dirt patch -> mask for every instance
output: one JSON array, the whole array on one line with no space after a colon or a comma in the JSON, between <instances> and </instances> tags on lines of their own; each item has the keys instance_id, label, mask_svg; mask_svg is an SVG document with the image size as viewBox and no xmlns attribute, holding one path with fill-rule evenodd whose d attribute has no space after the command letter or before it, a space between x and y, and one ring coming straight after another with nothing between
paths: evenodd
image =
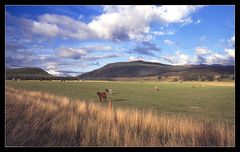
<instances>
[{"instance_id":1,"label":"dirt patch","mask_svg":"<svg viewBox=\"0 0 240 152\"><path fill-rule=\"evenodd\" d=\"M193 109L199 109L200 107L193 106L189 106L188 108Z\"/></svg>"}]
</instances>

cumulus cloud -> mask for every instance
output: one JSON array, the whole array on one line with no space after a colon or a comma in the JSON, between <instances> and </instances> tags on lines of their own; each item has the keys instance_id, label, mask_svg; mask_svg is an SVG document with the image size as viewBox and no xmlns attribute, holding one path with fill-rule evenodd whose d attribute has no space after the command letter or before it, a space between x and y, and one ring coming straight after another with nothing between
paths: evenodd
<instances>
[{"instance_id":1,"label":"cumulus cloud","mask_svg":"<svg viewBox=\"0 0 240 152\"><path fill-rule=\"evenodd\" d=\"M205 47L196 47L195 50L196 54L199 55L205 55L211 52L210 50L209 50Z\"/></svg>"},{"instance_id":2,"label":"cumulus cloud","mask_svg":"<svg viewBox=\"0 0 240 152\"><path fill-rule=\"evenodd\" d=\"M155 56L154 52L160 52L158 51L162 50L153 43L146 41L144 41L140 43L137 43L136 47L131 51L129 52L132 53L140 53L138 54L144 55Z\"/></svg>"},{"instance_id":3,"label":"cumulus cloud","mask_svg":"<svg viewBox=\"0 0 240 152\"><path fill-rule=\"evenodd\" d=\"M136 39L139 37L144 37L144 35L150 31L150 23L155 21L159 22L163 24L169 24L174 23L189 24L191 21L190 13L191 14L203 6L184 6L180 5L174 6L173 5L169 6L149 6L151 5L144 6L103 6L104 13L101 15L96 17L93 21L89 23L89 27L95 30L99 37L102 37L106 39Z\"/></svg>"},{"instance_id":4,"label":"cumulus cloud","mask_svg":"<svg viewBox=\"0 0 240 152\"><path fill-rule=\"evenodd\" d=\"M227 40L230 46L235 47L235 35L233 36L229 39Z\"/></svg>"},{"instance_id":5,"label":"cumulus cloud","mask_svg":"<svg viewBox=\"0 0 240 152\"><path fill-rule=\"evenodd\" d=\"M197 63L204 64L223 64L227 65L232 64L230 65L234 64L235 60L235 48L231 48L229 49L225 48L224 51L224 53L220 54L210 50L205 47L196 47L195 50L197 58Z\"/></svg>"},{"instance_id":6,"label":"cumulus cloud","mask_svg":"<svg viewBox=\"0 0 240 152\"><path fill-rule=\"evenodd\" d=\"M232 57L234 58L235 56L235 49L225 49L225 52L227 52L227 56Z\"/></svg>"},{"instance_id":7,"label":"cumulus cloud","mask_svg":"<svg viewBox=\"0 0 240 152\"><path fill-rule=\"evenodd\" d=\"M28 19L21 17L22 18L15 17L8 13L6 17L8 25L18 25L17 29L18 28L29 34L36 34L48 37L60 37L64 39L68 38L75 39L95 39L118 40L125 40L129 39L134 40L141 40L145 41L152 38L151 34L150 24L153 22L158 22L162 24L167 24L178 23L184 25L192 23L192 20L190 15L203 6L188 6L179 5L175 6L171 5L171 6L166 5L160 6L143 5L127 6L122 5L120 6L112 6L108 5L103 7L103 13L95 17L88 23L63 15L51 14L45 14L38 16L38 20ZM156 35L160 35L164 33L157 32Z\"/></svg>"},{"instance_id":8,"label":"cumulus cloud","mask_svg":"<svg viewBox=\"0 0 240 152\"><path fill-rule=\"evenodd\" d=\"M166 38L163 42L167 45L172 46L176 46L177 44L177 43L167 39Z\"/></svg>"},{"instance_id":9,"label":"cumulus cloud","mask_svg":"<svg viewBox=\"0 0 240 152\"><path fill-rule=\"evenodd\" d=\"M214 53L212 54L211 54L205 58L206 60L206 64L222 64L226 65L235 63L234 62L234 59L232 57L228 58L230 57L223 55L225 54Z\"/></svg>"},{"instance_id":10,"label":"cumulus cloud","mask_svg":"<svg viewBox=\"0 0 240 152\"><path fill-rule=\"evenodd\" d=\"M182 65L187 64L191 62L191 57L190 59L189 55L185 54L180 51L178 51L174 54L176 55L170 56L164 56L163 59L164 60L170 63L170 64L177 65Z\"/></svg>"},{"instance_id":11,"label":"cumulus cloud","mask_svg":"<svg viewBox=\"0 0 240 152\"><path fill-rule=\"evenodd\" d=\"M42 34L49 37L56 37L58 34L60 29L59 29L57 25L53 24L51 24L43 22L39 22L33 21L32 26L32 32L36 34Z\"/></svg>"},{"instance_id":12,"label":"cumulus cloud","mask_svg":"<svg viewBox=\"0 0 240 152\"><path fill-rule=\"evenodd\" d=\"M207 59L207 55L208 55L213 52L209 50L205 47L196 47L195 50L196 55L197 59L196 58L197 62L197 63L202 64L204 64L208 62Z\"/></svg>"},{"instance_id":13,"label":"cumulus cloud","mask_svg":"<svg viewBox=\"0 0 240 152\"><path fill-rule=\"evenodd\" d=\"M69 47L68 48L64 47L65 48L61 48L57 51L56 55L59 57L70 58L75 59L79 59L86 55L87 51L82 49L77 48L73 48Z\"/></svg>"}]
</instances>

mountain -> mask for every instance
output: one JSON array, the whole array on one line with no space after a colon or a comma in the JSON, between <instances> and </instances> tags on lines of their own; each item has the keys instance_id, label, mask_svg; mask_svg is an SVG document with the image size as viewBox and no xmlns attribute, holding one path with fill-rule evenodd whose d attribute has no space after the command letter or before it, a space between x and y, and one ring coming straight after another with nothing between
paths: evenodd
<instances>
[{"instance_id":1,"label":"mountain","mask_svg":"<svg viewBox=\"0 0 240 152\"><path fill-rule=\"evenodd\" d=\"M78 78L85 79L106 79L110 78L129 77L140 77L161 76L176 76L185 77L191 75L203 76L206 77L210 75L223 75L221 74L233 75L234 73L234 66L214 65L207 65L203 64L197 65L179 65L177 66L158 63L149 62L141 61L133 61L131 62L120 62L108 64L101 68L94 70L90 72L84 73L78 76Z\"/></svg>"},{"instance_id":2,"label":"mountain","mask_svg":"<svg viewBox=\"0 0 240 152\"><path fill-rule=\"evenodd\" d=\"M31 67L26 67L24 68L13 68L15 69L10 68L6 68L6 79L11 79L15 78L24 79L37 79L41 78L54 77L42 69L41 68Z\"/></svg>"}]
</instances>

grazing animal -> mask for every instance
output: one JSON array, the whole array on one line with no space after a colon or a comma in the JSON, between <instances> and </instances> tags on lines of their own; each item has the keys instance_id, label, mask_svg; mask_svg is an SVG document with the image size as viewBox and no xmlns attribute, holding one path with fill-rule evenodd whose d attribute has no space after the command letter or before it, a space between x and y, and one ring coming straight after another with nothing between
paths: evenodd
<instances>
[{"instance_id":1,"label":"grazing animal","mask_svg":"<svg viewBox=\"0 0 240 152\"><path fill-rule=\"evenodd\" d=\"M106 89L106 91L108 94L112 94L112 89L110 88L111 89Z\"/></svg>"},{"instance_id":2,"label":"grazing animal","mask_svg":"<svg viewBox=\"0 0 240 152\"><path fill-rule=\"evenodd\" d=\"M195 86L192 86L192 88L195 88Z\"/></svg>"},{"instance_id":3,"label":"grazing animal","mask_svg":"<svg viewBox=\"0 0 240 152\"><path fill-rule=\"evenodd\" d=\"M155 91L160 91L160 90L156 85L155 87Z\"/></svg>"},{"instance_id":4,"label":"grazing animal","mask_svg":"<svg viewBox=\"0 0 240 152\"><path fill-rule=\"evenodd\" d=\"M107 92L97 92L97 94L99 97L100 101L103 101L104 98L105 102L107 97Z\"/></svg>"}]
</instances>

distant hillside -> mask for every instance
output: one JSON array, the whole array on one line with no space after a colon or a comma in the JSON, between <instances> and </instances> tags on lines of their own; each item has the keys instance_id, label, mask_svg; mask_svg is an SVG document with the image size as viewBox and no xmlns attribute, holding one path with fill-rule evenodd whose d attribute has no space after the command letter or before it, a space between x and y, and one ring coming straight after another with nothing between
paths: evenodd
<instances>
[{"instance_id":1,"label":"distant hillside","mask_svg":"<svg viewBox=\"0 0 240 152\"><path fill-rule=\"evenodd\" d=\"M16 78L23 79L39 79L41 78L54 77L42 69L40 68L31 67L27 67L25 68L18 68L14 69L8 68L6 70L6 79L11 79L15 78L16 80Z\"/></svg>"},{"instance_id":2,"label":"distant hillside","mask_svg":"<svg viewBox=\"0 0 240 152\"><path fill-rule=\"evenodd\" d=\"M210 75L213 76L225 74L230 75L234 74L234 66L212 65L186 65L176 66L163 64L159 63L155 63L142 61L134 61L132 62L122 62L112 63L105 66L101 68L94 70L90 72L84 73L78 76L79 78L84 79L107 79L111 78L128 77L139 77L160 76L158 77L165 76L177 76L185 78L191 75L197 76L201 76L206 77Z\"/></svg>"}]
</instances>

